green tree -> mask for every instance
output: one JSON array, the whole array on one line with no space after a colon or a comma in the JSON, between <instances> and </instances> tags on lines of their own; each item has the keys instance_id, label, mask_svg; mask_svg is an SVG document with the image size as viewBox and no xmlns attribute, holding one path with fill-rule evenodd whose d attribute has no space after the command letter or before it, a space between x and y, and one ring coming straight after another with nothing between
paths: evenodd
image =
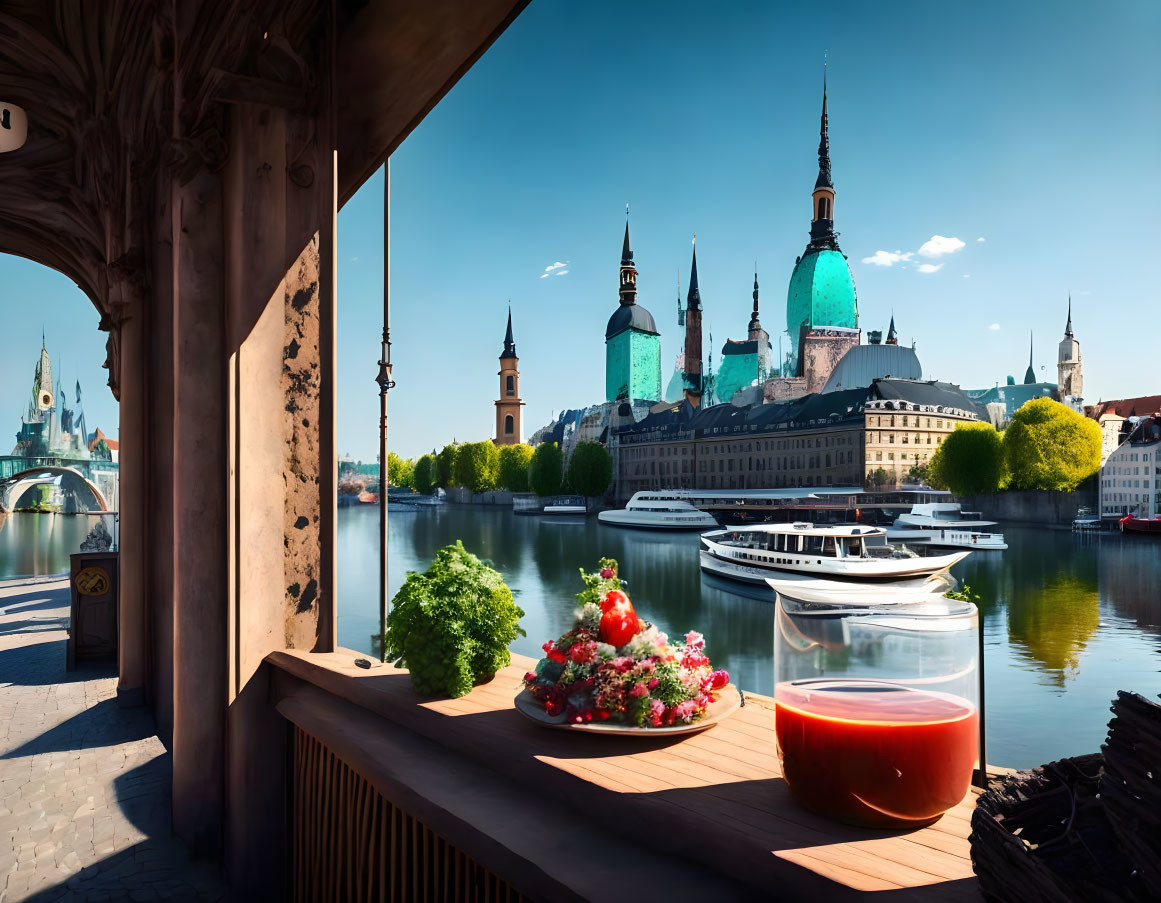
<instances>
[{"instance_id":1,"label":"green tree","mask_svg":"<svg viewBox=\"0 0 1161 903\"><path fill-rule=\"evenodd\" d=\"M989 423L970 422L960 424L945 438L932 457L928 470L930 486L936 488L933 478L957 496L967 496L996 491L1003 483L1005 466L1003 448L999 434Z\"/></svg>"},{"instance_id":2,"label":"green tree","mask_svg":"<svg viewBox=\"0 0 1161 903\"><path fill-rule=\"evenodd\" d=\"M454 442L441 449L437 456L438 471L437 478L437 485L443 488L452 488L457 485L454 478L455 470L455 462L459 446Z\"/></svg>"},{"instance_id":3,"label":"green tree","mask_svg":"<svg viewBox=\"0 0 1161 903\"><path fill-rule=\"evenodd\" d=\"M1101 432L1095 421L1080 414L1065 405L1047 398L1037 398L1025 403L1013 416L1003 438L1003 448L1012 488L1031 490L1052 490L1071 491L1098 472L1100 464Z\"/></svg>"},{"instance_id":4,"label":"green tree","mask_svg":"<svg viewBox=\"0 0 1161 903\"><path fill-rule=\"evenodd\" d=\"M436 488L438 481L438 463L435 453L424 454L416 463L413 474L413 485L420 493L429 494Z\"/></svg>"},{"instance_id":5,"label":"green tree","mask_svg":"<svg viewBox=\"0 0 1161 903\"><path fill-rule=\"evenodd\" d=\"M414 461L404 458L394 452L388 452L388 483L393 486L414 488Z\"/></svg>"},{"instance_id":6,"label":"green tree","mask_svg":"<svg viewBox=\"0 0 1161 903\"><path fill-rule=\"evenodd\" d=\"M587 497L602 496L608 488L612 480L612 459L605 447L601 443L593 441L583 441L578 443L570 458L567 469L566 480L571 490Z\"/></svg>"},{"instance_id":7,"label":"green tree","mask_svg":"<svg viewBox=\"0 0 1161 903\"><path fill-rule=\"evenodd\" d=\"M531 489L539 496L550 496L559 493L562 479L562 453L557 443L543 443L535 447L529 466L528 478Z\"/></svg>"},{"instance_id":8,"label":"green tree","mask_svg":"<svg viewBox=\"0 0 1161 903\"><path fill-rule=\"evenodd\" d=\"M928 476L928 465L923 465L917 464L910 467L908 474L908 479L915 483L926 483Z\"/></svg>"},{"instance_id":9,"label":"green tree","mask_svg":"<svg viewBox=\"0 0 1161 903\"><path fill-rule=\"evenodd\" d=\"M528 476L529 466L533 453L532 448L526 444L503 445L499 449L500 461L498 483L499 487L514 492L526 492L528 488Z\"/></svg>"},{"instance_id":10,"label":"green tree","mask_svg":"<svg viewBox=\"0 0 1161 903\"><path fill-rule=\"evenodd\" d=\"M479 442L469 443L459 446L456 453L454 472L454 478L456 485L469 489L474 492L488 492L496 488L499 471L499 452L495 444L489 440Z\"/></svg>"},{"instance_id":11,"label":"green tree","mask_svg":"<svg viewBox=\"0 0 1161 903\"><path fill-rule=\"evenodd\" d=\"M876 487L882 487L889 481L890 476L884 468L880 467L873 472L872 481Z\"/></svg>"}]
</instances>

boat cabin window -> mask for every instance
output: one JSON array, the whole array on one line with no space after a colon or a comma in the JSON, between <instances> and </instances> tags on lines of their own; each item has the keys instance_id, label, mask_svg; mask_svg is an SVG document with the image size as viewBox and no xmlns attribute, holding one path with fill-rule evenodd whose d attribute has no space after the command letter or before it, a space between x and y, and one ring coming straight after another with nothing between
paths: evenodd
<instances>
[{"instance_id":1,"label":"boat cabin window","mask_svg":"<svg viewBox=\"0 0 1161 903\"><path fill-rule=\"evenodd\" d=\"M827 556L834 557L837 555L836 546L836 538L832 536L823 537L822 555Z\"/></svg>"},{"instance_id":2,"label":"boat cabin window","mask_svg":"<svg viewBox=\"0 0 1161 903\"><path fill-rule=\"evenodd\" d=\"M819 555L823 554L823 545L824 537L818 536L806 536L803 550L804 554L815 555Z\"/></svg>"},{"instance_id":3,"label":"boat cabin window","mask_svg":"<svg viewBox=\"0 0 1161 903\"><path fill-rule=\"evenodd\" d=\"M846 548L846 555L849 557L862 557L862 540L856 537L847 541Z\"/></svg>"},{"instance_id":4,"label":"boat cabin window","mask_svg":"<svg viewBox=\"0 0 1161 903\"><path fill-rule=\"evenodd\" d=\"M882 548L887 546L887 542L885 534L880 534L876 535L869 535L864 537L863 542L868 549L877 547Z\"/></svg>"}]
</instances>

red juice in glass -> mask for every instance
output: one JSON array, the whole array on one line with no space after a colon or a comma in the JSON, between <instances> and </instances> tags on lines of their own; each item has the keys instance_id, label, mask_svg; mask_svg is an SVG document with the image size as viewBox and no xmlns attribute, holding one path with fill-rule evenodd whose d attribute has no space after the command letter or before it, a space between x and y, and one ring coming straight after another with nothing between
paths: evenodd
<instances>
[{"instance_id":1,"label":"red juice in glass","mask_svg":"<svg viewBox=\"0 0 1161 903\"><path fill-rule=\"evenodd\" d=\"M853 824L870 827L917 827L934 821L965 798L978 757L978 715L974 703L959 696L870 680L817 679L776 685L776 733L783 775L795 799L810 810Z\"/></svg>"}]
</instances>

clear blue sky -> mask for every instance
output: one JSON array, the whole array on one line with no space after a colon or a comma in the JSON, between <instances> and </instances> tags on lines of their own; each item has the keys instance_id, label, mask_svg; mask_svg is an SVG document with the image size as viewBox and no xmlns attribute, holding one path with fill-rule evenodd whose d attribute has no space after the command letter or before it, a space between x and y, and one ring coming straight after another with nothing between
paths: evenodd
<instances>
[{"instance_id":1,"label":"clear blue sky","mask_svg":"<svg viewBox=\"0 0 1161 903\"><path fill-rule=\"evenodd\" d=\"M926 375L977 389L1025 372L1030 328L1036 333L1036 367L1053 380L1068 291L1085 364L1086 400L1161 392L1153 337L1159 304L1157 250L1161 245L1161 64L1154 45L1161 30L1161 5L1154 2L928 3L666 3L535 0L398 150L392 160L392 279L395 388L391 394L391 446L405 455L492 435L507 300L511 298L529 435L559 410L603 401L605 323L615 308L625 204L629 202L640 295L662 332L663 380L668 380L677 346L675 279L688 279L690 236L697 233L702 306L716 347L746 330L754 260L760 271L763 322L774 338L784 328L786 287L796 257L806 245L816 164L823 51L830 51L829 100L837 227L857 284L862 328L885 328L893 311L903 342L915 340ZM115 422L96 312L70 281L42 267L0 256L8 302L0 420L16 433L43 325L69 380L81 377L90 427ZM339 451L373 461L377 447L377 371L382 253L382 182L376 177L349 202L340 216ZM934 258L917 253L934 236L957 238L964 247ZM912 255L885 267L862 261L880 251ZM568 273L539 278L558 260Z\"/></svg>"},{"instance_id":2,"label":"clear blue sky","mask_svg":"<svg viewBox=\"0 0 1161 903\"><path fill-rule=\"evenodd\" d=\"M696 232L701 296L716 346L743 335L748 318L753 262L758 262L764 324L773 336L784 328L786 290L793 263L806 245L816 163L823 51L830 51L829 101L837 228L857 283L862 328L885 328L893 310L903 342L916 341L925 374L976 389L1025 373L1030 328L1036 331L1036 369L1052 379L1070 290L1089 399L1161 392L1153 336L1159 308L1157 248L1161 246L1161 67L1156 49L1161 7L1157 2L926 3L651 3L534 1L392 157L392 330L398 387L390 393L392 447L409 457L449 441L491 436L507 299L511 298L529 434L556 411L603 401L604 325L615 307L625 202L629 202L640 295L662 332L664 381L676 354L675 278L688 279L690 236ZM369 183L342 213L340 451L374 459L382 185ZM962 240L964 248L935 258L915 253L935 235ZM912 253L889 267L861 262L879 251ZM538 278L556 261L567 262L567 275Z\"/></svg>"}]
</instances>

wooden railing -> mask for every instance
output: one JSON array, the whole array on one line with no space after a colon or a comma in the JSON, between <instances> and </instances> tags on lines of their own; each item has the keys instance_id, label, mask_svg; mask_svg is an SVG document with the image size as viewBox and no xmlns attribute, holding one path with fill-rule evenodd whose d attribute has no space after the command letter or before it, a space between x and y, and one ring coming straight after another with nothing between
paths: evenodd
<instances>
[{"instance_id":1,"label":"wooden railing","mask_svg":"<svg viewBox=\"0 0 1161 903\"><path fill-rule=\"evenodd\" d=\"M291 854L290 858L292 899L299 903L315 901L481 901L501 903L521 903L522 895L418 819L386 799L371 784L316 737L294 725L292 745Z\"/></svg>"}]
</instances>

